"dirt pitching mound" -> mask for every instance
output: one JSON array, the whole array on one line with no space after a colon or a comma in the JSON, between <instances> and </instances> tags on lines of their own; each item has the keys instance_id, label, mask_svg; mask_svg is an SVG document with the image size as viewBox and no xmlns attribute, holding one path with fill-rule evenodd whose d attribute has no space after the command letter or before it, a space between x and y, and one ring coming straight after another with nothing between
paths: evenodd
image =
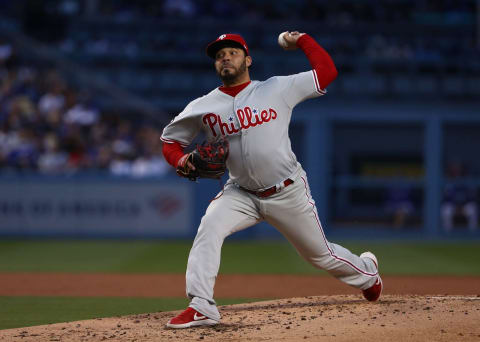
<instances>
[{"instance_id":1,"label":"dirt pitching mound","mask_svg":"<svg viewBox=\"0 0 480 342\"><path fill-rule=\"evenodd\" d=\"M177 330L164 328L166 321L179 312L163 312L120 317L98 319L6 330L0 331L0 341L33 341L37 342L52 341L200 341L385 341L480 341L480 296L407 296L385 295L378 303L369 303L357 295L295 298L227 306L221 306L222 323L216 326Z\"/></svg>"}]
</instances>

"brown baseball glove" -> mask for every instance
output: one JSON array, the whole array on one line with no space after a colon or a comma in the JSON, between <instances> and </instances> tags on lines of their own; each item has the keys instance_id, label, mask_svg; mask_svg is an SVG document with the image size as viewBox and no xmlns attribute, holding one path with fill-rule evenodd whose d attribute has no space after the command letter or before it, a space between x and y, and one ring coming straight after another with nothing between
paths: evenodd
<instances>
[{"instance_id":1,"label":"brown baseball glove","mask_svg":"<svg viewBox=\"0 0 480 342\"><path fill-rule=\"evenodd\" d=\"M197 145L196 149L185 155L179 160L176 171L179 176L187 178L190 180L195 181L199 178L209 178L218 179L222 177L226 170L226 162L229 152L229 147L228 140L222 138L212 142L205 141L201 145Z\"/></svg>"}]
</instances>

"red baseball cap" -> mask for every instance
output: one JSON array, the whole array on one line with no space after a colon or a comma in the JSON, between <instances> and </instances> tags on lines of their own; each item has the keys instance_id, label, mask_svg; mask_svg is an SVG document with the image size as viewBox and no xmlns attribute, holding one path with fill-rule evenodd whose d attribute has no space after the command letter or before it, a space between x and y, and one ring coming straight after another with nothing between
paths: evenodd
<instances>
[{"instance_id":1,"label":"red baseball cap","mask_svg":"<svg viewBox=\"0 0 480 342\"><path fill-rule=\"evenodd\" d=\"M206 49L206 52L208 56L214 59L217 52L222 48L228 46L240 47L244 50L247 56L249 55L248 47L243 37L237 34L222 34L214 41L209 44Z\"/></svg>"}]
</instances>

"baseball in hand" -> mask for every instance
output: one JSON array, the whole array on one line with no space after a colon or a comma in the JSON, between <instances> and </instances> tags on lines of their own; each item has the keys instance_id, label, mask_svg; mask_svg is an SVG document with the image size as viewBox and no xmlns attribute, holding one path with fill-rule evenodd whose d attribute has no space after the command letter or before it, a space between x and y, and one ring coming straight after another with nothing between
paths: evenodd
<instances>
[{"instance_id":1,"label":"baseball in hand","mask_svg":"<svg viewBox=\"0 0 480 342\"><path fill-rule=\"evenodd\" d=\"M290 33L286 31L279 34L278 39L278 44L283 48L287 48L288 46L288 44L284 37L284 35L289 34L291 34Z\"/></svg>"}]
</instances>

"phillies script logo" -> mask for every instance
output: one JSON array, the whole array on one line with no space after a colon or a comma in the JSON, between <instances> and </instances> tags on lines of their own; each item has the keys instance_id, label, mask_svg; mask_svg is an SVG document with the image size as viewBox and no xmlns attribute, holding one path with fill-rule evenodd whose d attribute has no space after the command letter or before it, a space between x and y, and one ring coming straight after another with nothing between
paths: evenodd
<instances>
[{"instance_id":1,"label":"phillies script logo","mask_svg":"<svg viewBox=\"0 0 480 342\"><path fill-rule=\"evenodd\" d=\"M272 108L265 109L260 111L254 108L253 111L248 105L242 109L239 109L235 112L241 127L236 126L233 117L229 117L227 122L223 122L221 116L213 113L209 113L203 116L203 123L209 126L215 138L217 135L217 128L223 136L237 133L244 129L246 129L277 119L277 112Z\"/></svg>"}]
</instances>

